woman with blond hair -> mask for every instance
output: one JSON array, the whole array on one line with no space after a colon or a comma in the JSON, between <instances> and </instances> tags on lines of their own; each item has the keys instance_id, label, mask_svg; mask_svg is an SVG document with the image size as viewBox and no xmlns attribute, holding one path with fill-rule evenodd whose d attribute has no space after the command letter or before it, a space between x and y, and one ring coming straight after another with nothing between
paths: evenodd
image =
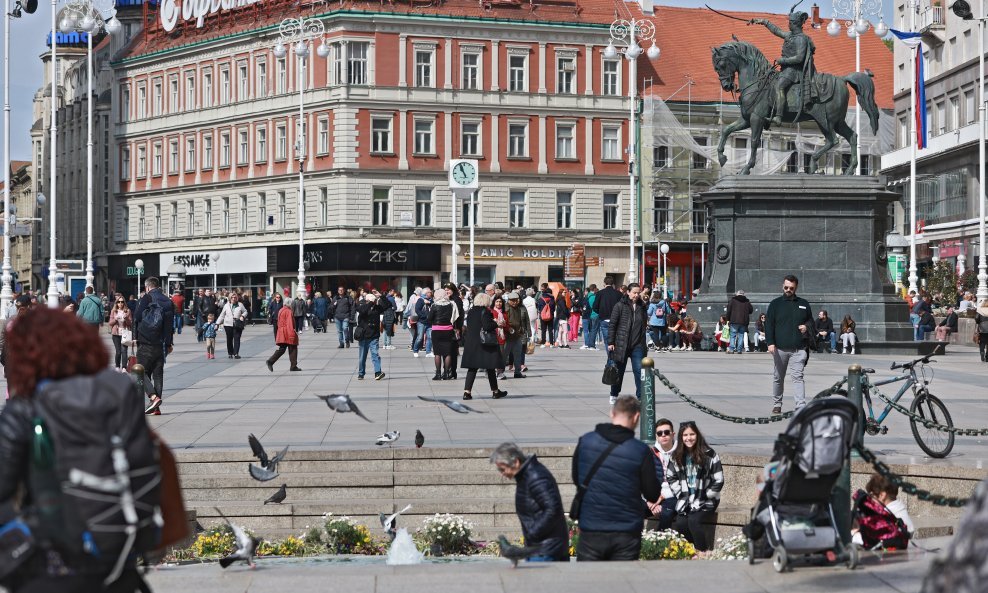
<instances>
[{"instance_id":1,"label":"woman with blond hair","mask_svg":"<svg viewBox=\"0 0 988 593\"><path fill-rule=\"evenodd\" d=\"M461 358L461 367L467 370L463 396L464 401L472 399L472 388L479 369L485 369L493 399L500 399L508 394L498 388L496 369L504 368L504 360L499 344L498 323L491 307L491 297L485 293L479 293L473 299L472 306L466 315L463 333L463 354ZM485 341L480 340L482 331L485 335Z\"/></svg>"}]
</instances>

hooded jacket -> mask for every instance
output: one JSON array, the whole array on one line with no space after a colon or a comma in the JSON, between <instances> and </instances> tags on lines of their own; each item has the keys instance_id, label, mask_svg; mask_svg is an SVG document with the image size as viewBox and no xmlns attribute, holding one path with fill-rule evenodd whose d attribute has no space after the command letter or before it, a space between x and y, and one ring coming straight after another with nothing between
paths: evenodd
<instances>
[{"instance_id":1,"label":"hooded jacket","mask_svg":"<svg viewBox=\"0 0 988 593\"><path fill-rule=\"evenodd\" d=\"M729 302L726 313L729 321L732 324L748 326L750 322L750 316L753 312L753 306L747 297L743 295L735 295Z\"/></svg>"}]
</instances>

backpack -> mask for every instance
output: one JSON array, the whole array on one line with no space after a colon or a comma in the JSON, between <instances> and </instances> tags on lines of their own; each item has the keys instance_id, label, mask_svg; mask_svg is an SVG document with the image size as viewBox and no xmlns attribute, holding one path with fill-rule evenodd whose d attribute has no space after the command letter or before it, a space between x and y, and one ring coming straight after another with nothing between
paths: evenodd
<instances>
[{"instance_id":1,"label":"backpack","mask_svg":"<svg viewBox=\"0 0 988 593\"><path fill-rule=\"evenodd\" d=\"M869 550L879 547L886 549L898 549L903 550L907 548L911 537L903 521L897 517L883 504L862 490L858 490L854 496L854 505L853 516L857 521L864 548Z\"/></svg>"},{"instance_id":2,"label":"backpack","mask_svg":"<svg viewBox=\"0 0 988 593\"><path fill-rule=\"evenodd\" d=\"M106 369L97 374L41 383L33 400L35 414L29 477L33 502L26 512L40 542L49 542L63 554L70 566L96 568L100 574L107 574L106 585L115 581L132 555L148 556L160 547L163 523L161 512L161 473L157 445L145 420L142 398L130 378Z\"/></svg>"},{"instance_id":3,"label":"backpack","mask_svg":"<svg viewBox=\"0 0 988 593\"><path fill-rule=\"evenodd\" d=\"M152 297L144 311L140 322L137 328L138 341L152 343L162 343L164 335L164 325L163 312L161 306Z\"/></svg>"},{"instance_id":4,"label":"backpack","mask_svg":"<svg viewBox=\"0 0 988 593\"><path fill-rule=\"evenodd\" d=\"M665 317L665 308L664 304L660 302L657 306L654 313L654 317L661 319Z\"/></svg>"},{"instance_id":5,"label":"backpack","mask_svg":"<svg viewBox=\"0 0 988 593\"><path fill-rule=\"evenodd\" d=\"M551 301L551 297L545 296L541 298L543 303L540 312L540 319L543 321L551 321L553 316L550 305Z\"/></svg>"}]
</instances>

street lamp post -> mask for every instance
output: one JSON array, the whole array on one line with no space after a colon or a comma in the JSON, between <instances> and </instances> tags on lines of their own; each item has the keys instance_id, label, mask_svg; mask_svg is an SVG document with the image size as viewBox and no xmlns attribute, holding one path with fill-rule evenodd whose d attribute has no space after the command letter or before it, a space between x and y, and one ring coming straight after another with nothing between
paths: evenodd
<instances>
[{"instance_id":1,"label":"street lamp post","mask_svg":"<svg viewBox=\"0 0 988 593\"><path fill-rule=\"evenodd\" d=\"M304 237L305 214L304 191L304 161L306 154L306 130L304 120L305 62L310 53L309 43L317 38L322 40L316 51L319 57L326 58L330 52L324 37L325 30L323 22L316 18L299 19L286 18L279 25L279 40L272 50L276 58L285 58L291 46L298 58L297 78L299 90L299 114L298 118L296 152L298 163L298 185L297 216L299 229L298 246L298 277L297 296L303 299L307 296L305 284Z\"/></svg>"},{"instance_id":2,"label":"street lamp post","mask_svg":"<svg viewBox=\"0 0 988 593\"><path fill-rule=\"evenodd\" d=\"M46 295L46 301L49 308L58 308L58 291L56 285L57 268L56 245L57 226L56 221L57 185L56 169L57 141L57 120L56 115L58 100L57 39L56 19L57 7L57 0L51 0L51 24L50 97L49 113L50 111L49 182L48 194L50 199L49 222L49 244L50 254L48 287Z\"/></svg>"},{"instance_id":3,"label":"street lamp post","mask_svg":"<svg viewBox=\"0 0 988 593\"><path fill-rule=\"evenodd\" d=\"M141 276L144 270L144 261L141 259L137 259L135 262L135 267L137 275L137 293L140 297L142 287L141 282Z\"/></svg>"},{"instance_id":4,"label":"street lamp post","mask_svg":"<svg viewBox=\"0 0 988 593\"><path fill-rule=\"evenodd\" d=\"M841 33L841 27L837 19L846 19L847 35L855 40L856 62L855 72L861 72L860 53L860 37L872 27L871 23L866 17L879 16L880 20L874 27L875 34L880 38L884 38L888 33L889 29L882 18L882 0L833 0L834 17L827 29L828 34L835 37ZM858 156L855 174L861 176L861 112L860 103L856 97L855 102L855 120L856 144L855 149Z\"/></svg>"},{"instance_id":5,"label":"street lamp post","mask_svg":"<svg viewBox=\"0 0 988 593\"><path fill-rule=\"evenodd\" d=\"M628 87L629 107L629 142L627 151L629 158L630 218L629 233L629 252L628 283L636 281L637 270L635 252L636 237L635 214L637 203L636 149L637 145L637 60L643 51L637 40L653 41L646 53L650 60L658 59L661 50L655 45L655 26L649 19L637 20L615 19L610 26L610 42L603 52L605 57L612 58L622 53L629 63ZM619 51L614 45L615 41L627 43L627 47Z\"/></svg>"},{"instance_id":6,"label":"street lamp post","mask_svg":"<svg viewBox=\"0 0 988 593\"><path fill-rule=\"evenodd\" d=\"M59 27L62 32L80 32L86 34L87 40L87 170L86 180L87 186L87 227L85 279L87 287L92 287L94 278L93 259L93 144L93 36L104 30L111 36L121 29L120 23L114 18L116 13L113 0L73 0L65 7Z\"/></svg>"},{"instance_id":7,"label":"street lamp post","mask_svg":"<svg viewBox=\"0 0 988 593\"><path fill-rule=\"evenodd\" d=\"M213 271L213 291L215 295L218 289L217 281L218 269L218 264L221 254L218 252L212 252L210 255L212 263Z\"/></svg>"},{"instance_id":8,"label":"street lamp post","mask_svg":"<svg viewBox=\"0 0 988 593\"><path fill-rule=\"evenodd\" d=\"M668 283L667 274L668 270L667 265L667 255L670 250L670 246L666 243L661 244L659 249L662 256L662 299L665 300L668 294Z\"/></svg>"}]
</instances>

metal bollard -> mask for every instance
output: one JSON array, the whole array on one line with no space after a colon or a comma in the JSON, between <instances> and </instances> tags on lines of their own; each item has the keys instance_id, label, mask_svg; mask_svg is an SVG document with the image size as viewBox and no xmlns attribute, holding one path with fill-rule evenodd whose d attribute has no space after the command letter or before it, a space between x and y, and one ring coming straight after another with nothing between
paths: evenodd
<instances>
[{"instance_id":1,"label":"metal bollard","mask_svg":"<svg viewBox=\"0 0 988 593\"><path fill-rule=\"evenodd\" d=\"M835 485L831 500L839 533L844 544L849 544L851 540L851 525L852 521L851 504L851 463L849 457ZM861 382L862 374L862 366L855 364L848 367L847 376L848 398L859 410L859 420L853 440L852 445L861 444L863 437L863 418Z\"/></svg>"},{"instance_id":2,"label":"metal bollard","mask_svg":"<svg viewBox=\"0 0 988 593\"><path fill-rule=\"evenodd\" d=\"M142 397L143 397L146 392L145 385L145 368L140 364L134 364L131 368L131 372L134 376L136 384Z\"/></svg>"},{"instance_id":3,"label":"metal bollard","mask_svg":"<svg viewBox=\"0 0 988 593\"><path fill-rule=\"evenodd\" d=\"M642 377L640 427L640 440L650 445L655 444L655 436L654 431L656 419L655 405L654 372L654 360L648 357L642 359Z\"/></svg>"}]
</instances>

